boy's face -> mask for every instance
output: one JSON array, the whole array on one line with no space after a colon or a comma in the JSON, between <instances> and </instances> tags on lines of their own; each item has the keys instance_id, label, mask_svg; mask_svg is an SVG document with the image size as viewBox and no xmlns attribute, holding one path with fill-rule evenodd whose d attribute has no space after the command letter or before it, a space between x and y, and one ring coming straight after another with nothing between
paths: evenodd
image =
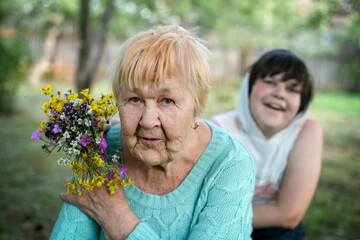
<instances>
[{"instance_id":1,"label":"boy's face","mask_svg":"<svg viewBox=\"0 0 360 240\"><path fill-rule=\"evenodd\" d=\"M266 138L269 138L286 127L296 115L300 107L301 99L301 93L302 87L296 79L290 79L286 81L281 81L284 73L280 73L275 75L262 78L257 78L252 88L249 101L250 101L250 109L252 116Z\"/></svg>"}]
</instances>

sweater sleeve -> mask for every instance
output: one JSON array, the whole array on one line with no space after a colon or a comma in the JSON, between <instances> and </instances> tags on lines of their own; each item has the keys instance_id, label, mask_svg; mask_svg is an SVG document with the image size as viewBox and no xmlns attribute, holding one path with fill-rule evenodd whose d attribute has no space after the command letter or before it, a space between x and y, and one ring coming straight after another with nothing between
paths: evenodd
<instances>
[{"instance_id":1,"label":"sweater sleeve","mask_svg":"<svg viewBox=\"0 0 360 240\"><path fill-rule=\"evenodd\" d=\"M50 240L96 240L99 238L100 226L93 220L87 215L83 212L77 207L73 205L68 203L64 203L56 223L52 231L51 235Z\"/></svg>"},{"instance_id":2,"label":"sweater sleeve","mask_svg":"<svg viewBox=\"0 0 360 240\"><path fill-rule=\"evenodd\" d=\"M252 205L251 203L253 195L255 181L254 168L252 159L248 152L246 150L235 153L231 153L226 157L232 159L221 166L217 172L213 174L208 185L208 189L200 196L200 200L205 202L203 208L198 210L200 212L194 214L199 216L196 223L192 229L189 239L243 239L250 240L252 231Z\"/></svg>"},{"instance_id":3,"label":"sweater sleeve","mask_svg":"<svg viewBox=\"0 0 360 240\"><path fill-rule=\"evenodd\" d=\"M136 227L130 234L127 238L127 240L141 240L145 239L152 240L156 240L161 239L157 233L153 230L149 224L142 222L136 226Z\"/></svg>"}]
</instances>

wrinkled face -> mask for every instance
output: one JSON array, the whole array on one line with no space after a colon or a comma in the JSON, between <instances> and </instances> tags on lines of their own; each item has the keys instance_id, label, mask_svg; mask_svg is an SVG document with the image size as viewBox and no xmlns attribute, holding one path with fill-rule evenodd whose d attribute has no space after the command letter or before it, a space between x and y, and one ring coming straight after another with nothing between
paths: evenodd
<instances>
[{"instance_id":1,"label":"wrinkled face","mask_svg":"<svg viewBox=\"0 0 360 240\"><path fill-rule=\"evenodd\" d=\"M140 160L149 166L162 165L175 159L181 151L188 136L193 129L194 123L198 118L195 113L195 101L190 91L182 79L178 74L174 74L173 76L165 79L165 81L157 86L151 82L133 90L126 90L120 99L119 104L119 111L121 122L121 130L123 146L128 148L131 155Z\"/></svg>"},{"instance_id":2,"label":"wrinkled face","mask_svg":"<svg viewBox=\"0 0 360 240\"><path fill-rule=\"evenodd\" d=\"M290 79L286 81L280 81L285 73L281 73L273 76L267 76L264 78L258 78L254 84L250 96L250 110L253 117L258 126L261 130L266 138L269 138L273 135L286 127L296 115L299 109L301 101L301 86L296 79Z\"/></svg>"}]
</instances>

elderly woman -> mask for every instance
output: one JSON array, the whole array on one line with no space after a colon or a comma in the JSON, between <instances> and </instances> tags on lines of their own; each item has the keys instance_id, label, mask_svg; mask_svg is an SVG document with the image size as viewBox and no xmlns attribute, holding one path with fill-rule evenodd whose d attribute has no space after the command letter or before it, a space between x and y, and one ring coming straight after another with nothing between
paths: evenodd
<instances>
[{"instance_id":1,"label":"elderly woman","mask_svg":"<svg viewBox=\"0 0 360 240\"><path fill-rule=\"evenodd\" d=\"M251 203L254 185L254 167L249 153L242 145L223 130L210 123L200 120L200 114L205 107L208 93L210 73L207 58L207 49L199 39L187 30L176 26L158 28L139 33L124 44L113 66L113 89L119 108L121 125L112 126L107 134L108 151L122 150L123 164L128 167L128 174L135 183L118 190L115 195L109 195L105 187L84 192L82 196L62 194L61 198L65 202L50 239L242 239L249 239L252 231L252 210Z\"/></svg>"}]
</instances>

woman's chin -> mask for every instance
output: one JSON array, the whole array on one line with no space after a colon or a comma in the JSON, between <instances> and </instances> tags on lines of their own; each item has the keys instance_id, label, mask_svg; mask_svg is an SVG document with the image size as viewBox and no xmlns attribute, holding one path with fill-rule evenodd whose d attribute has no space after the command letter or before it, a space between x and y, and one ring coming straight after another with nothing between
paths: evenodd
<instances>
[{"instance_id":1,"label":"woman's chin","mask_svg":"<svg viewBox=\"0 0 360 240\"><path fill-rule=\"evenodd\" d=\"M161 166L165 165L170 162L171 162L171 159L167 153L164 153L152 150L147 150L139 152L138 153L135 149L134 156L138 156L136 157L147 166L152 167L157 166Z\"/></svg>"}]
</instances>

